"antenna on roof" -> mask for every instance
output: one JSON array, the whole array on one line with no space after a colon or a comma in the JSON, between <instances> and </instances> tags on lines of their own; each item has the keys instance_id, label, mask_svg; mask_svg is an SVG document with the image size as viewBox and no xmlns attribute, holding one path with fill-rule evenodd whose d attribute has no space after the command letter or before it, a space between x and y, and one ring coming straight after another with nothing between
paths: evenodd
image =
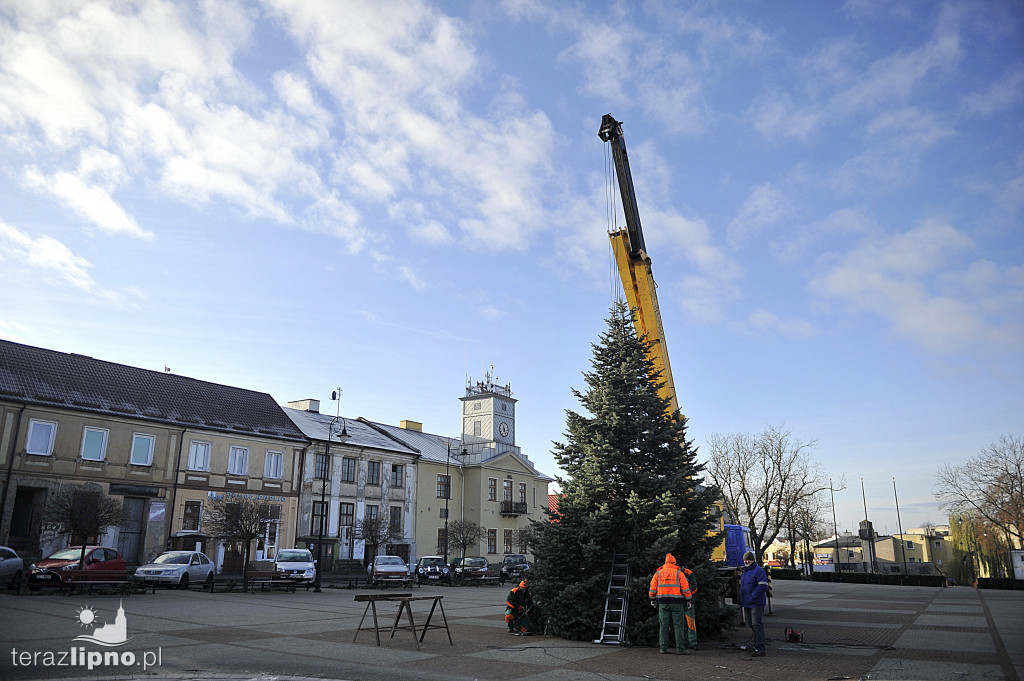
<instances>
[{"instance_id":1,"label":"antenna on roof","mask_svg":"<svg viewBox=\"0 0 1024 681\"><path fill-rule=\"evenodd\" d=\"M165 365L164 370L165 373L170 373L171 371L170 367L169 367Z\"/></svg>"}]
</instances>

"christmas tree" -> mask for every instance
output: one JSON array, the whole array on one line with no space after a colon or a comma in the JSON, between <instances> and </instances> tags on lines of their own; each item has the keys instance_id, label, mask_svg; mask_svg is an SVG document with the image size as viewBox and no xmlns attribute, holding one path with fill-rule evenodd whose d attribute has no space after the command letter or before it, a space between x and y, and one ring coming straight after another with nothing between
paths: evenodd
<instances>
[{"instance_id":1,"label":"christmas tree","mask_svg":"<svg viewBox=\"0 0 1024 681\"><path fill-rule=\"evenodd\" d=\"M693 446L686 439L686 418L669 412L668 402L656 393L661 381L649 358L647 338L637 338L630 311L621 301L614 305L599 343L593 345L592 370L584 373L586 391L572 390L588 414L567 411L566 442L555 444L554 456L567 476L558 480L562 493L548 520L534 524L533 548L536 564L531 572L531 588L543 606L547 633L574 640L593 640L600 635L612 556L626 554L631 571L627 633L633 645L651 645L657 642L657 611L649 605L648 590L651 577L669 552L694 572L699 589L696 599L698 635L703 638L719 634L732 614L717 604L721 582L709 557L720 540L716 524L707 512L718 493L701 485L703 465L697 463Z\"/></svg>"}]
</instances>

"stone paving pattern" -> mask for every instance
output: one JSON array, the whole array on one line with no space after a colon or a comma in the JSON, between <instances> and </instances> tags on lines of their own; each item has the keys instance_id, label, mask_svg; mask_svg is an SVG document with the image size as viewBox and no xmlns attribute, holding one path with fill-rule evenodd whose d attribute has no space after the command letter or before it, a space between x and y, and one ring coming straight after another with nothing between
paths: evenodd
<instances>
[{"instance_id":1,"label":"stone paving pattern","mask_svg":"<svg viewBox=\"0 0 1024 681\"><path fill-rule=\"evenodd\" d=\"M745 679L919 681L1022 681L1024 674L1024 592L979 591L969 587L933 588L775 581L771 613L765 617L768 657L752 658L741 648L750 644L749 629L738 628L719 641L701 641L701 650L688 656L660 655L655 648L622 647L567 641L548 636L516 637L507 634L503 616L505 587L489 586L451 588L425 586L413 595L441 594L454 645L450 645L443 630L429 630L419 650L409 631L400 631L377 648L373 632L361 632L356 643L351 642L365 606L352 598L365 590L325 589L321 592L216 593L166 591L123 598L111 595L76 595L0 594L0 679L133 679L297 681L306 679L403 680L479 679L541 681L608 681ZM12 650L44 653L80 647L95 651L99 646L72 641L89 630L79 621L79 612L88 606L105 622L112 621L119 603L123 603L130 640L116 651L134 651L138 658L159 650L160 664L143 671L141 667L13 665ZM383 619L394 618L395 604L378 604ZM420 625L430 603L421 601L413 605ZM785 640L787 627L803 633L801 644Z\"/></svg>"}]
</instances>

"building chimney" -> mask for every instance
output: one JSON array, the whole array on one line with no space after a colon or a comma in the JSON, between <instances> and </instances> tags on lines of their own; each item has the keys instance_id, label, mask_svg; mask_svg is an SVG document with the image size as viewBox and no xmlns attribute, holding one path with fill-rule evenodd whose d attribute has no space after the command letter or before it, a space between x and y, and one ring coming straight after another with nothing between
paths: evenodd
<instances>
[{"instance_id":1,"label":"building chimney","mask_svg":"<svg viewBox=\"0 0 1024 681\"><path fill-rule=\"evenodd\" d=\"M412 421L408 420L400 420L400 428L418 432L422 432L423 427L421 422Z\"/></svg>"},{"instance_id":2,"label":"building chimney","mask_svg":"<svg viewBox=\"0 0 1024 681\"><path fill-rule=\"evenodd\" d=\"M320 400L308 398L310 399L306 399L293 401L288 402L287 406L294 409L314 413L319 413Z\"/></svg>"}]
</instances>

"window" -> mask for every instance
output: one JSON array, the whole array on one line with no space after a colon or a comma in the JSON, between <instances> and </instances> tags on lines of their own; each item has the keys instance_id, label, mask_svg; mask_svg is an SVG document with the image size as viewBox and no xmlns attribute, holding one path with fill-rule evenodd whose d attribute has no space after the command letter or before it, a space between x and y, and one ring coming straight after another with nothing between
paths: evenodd
<instances>
[{"instance_id":1,"label":"window","mask_svg":"<svg viewBox=\"0 0 1024 681\"><path fill-rule=\"evenodd\" d=\"M480 436L481 434L481 421L477 420L473 422L474 434L473 432L474 436Z\"/></svg>"},{"instance_id":2,"label":"window","mask_svg":"<svg viewBox=\"0 0 1024 681\"><path fill-rule=\"evenodd\" d=\"M488 478L488 501L497 501L497 478Z\"/></svg>"},{"instance_id":3,"label":"window","mask_svg":"<svg viewBox=\"0 0 1024 681\"><path fill-rule=\"evenodd\" d=\"M513 531L510 529L505 529L503 532L504 554L509 554L513 552Z\"/></svg>"},{"instance_id":4,"label":"window","mask_svg":"<svg viewBox=\"0 0 1024 681\"><path fill-rule=\"evenodd\" d=\"M915 547L914 546L913 541L908 540L904 543L906 544L906 549L911 550Z\"/></svg>"},{"instance_id":5,"label":"window","mask_svg":"<svg viewBox=\"0 0 1024 681\"><path fill-rule=\"evenodd\" d=\"M519 502L525 505L527 501L527 484L524 482L520 482L518 485L519 495Z\"/></svg>"},{"instance_id":6,"label":"window","mask_svg":"<svg viewBox=\"0 0 1024 681\"><path fill-rule=\"evenodd\" d=\"M439 511L439 515L440 519L447 519L448 517L448 509L440 506Z\"/></svg>"},{"instance_id":7,"label":"window","mask_svg":"<svg viewBox=\"0 0 1024 681\"><path fill-rule=\"evenodd\" d=\"M228 474L241 475L241 476L248 475L248 456L249 450L245 447L231 446L229 452Z\"/></svg>"},{"instance_id":8,"label":"window","mask_svg":"<svg viewBox=\"0 0 1024 681\"><path fill-rule=\"evenodd\" d=\"M402 507L396 506L392 506L389 510L390 514L389 525L392 531L399 533L403 533L403 511Z\"/></svg>"},{"instance_id":9,"label":"window","mask_svg":"<svg viewBox=\"0 0 1024 681\"><path fill-rule=\"evenodd\" d=\"M934 548L939 549L941 548L941 542L940 540L936 540L935 542L934 540Z\"/></svg>"},{"instance_id":10,"label":"window","mask_svg":"<svg viewBox=\"0 0 1024 681\"><path fill-rule=\"evenodd\" d=\"M512 480L507 479L503 481L503 500L511 502L513 497L513 486Z\"/></svg>"},{"instance_id":11,"label":"window","mask_svg":"<svg viewBox=\"0 0 1024 681\"><path fill-rule=\"evenodd\" d=\"M97 461L103 461L105 457L105 453L109 431L105 429L86 427L84 428L81 452L81 457L84 460Z\"/></svg>"},{"instance_id":12,"label":"window","mask_svg":"<svg viewBox=\"0 0 1024 681\"><path fill-rule=\"evenodd\" d=\"M404 484L404 465L400 464L392 464L391 469L391 478L390 483L391 487L401 488Z\"/></svg>"},{"instance_id":13,"label":"window","mask_svg":"<svg viewBox=\"0 0 1024 681\"><path fill-rule=\"evenodd\" d=\"M342 482L353 483L356 481L356 459L349 457L344 457L342 461Z\"/></svg>"},{"instance_id":14,"label":"window","mask_svg":"<svg viewBox=\"0 0 1024 681\"><path fill-rule=\"evenodd\" d=\"M197 441L191 441L189 453L188 467L190 470L209 471L210 451L211 447L210 443Z\"/></svg>"},{"instance_id":15,"label":"window","mask_svg":"<svg viewBox=\"0 0 1024 681\"><path fill-rule=\"evenodd\" d=\"M451 488L449 475L439 474L437 476L437 493L436 497L438 498L451 499L450 494Z\"/></svg>"},{"instance_id":16,"label":"window","mask_svg":"<svg viewBox=\"0 0 1024 681\"><path fill-rule=\"evenodd\" d=\"M348 527L354 526L355 504L347 502L340 502L340 525Z\"/></svg>"},{"instance_id":17,"label":"window","mask_svg":"<svg viewBox=\"0 0 1024 681\"><path fill-rule=\"evenodd\" d=\"M319 536L322 532L326 534L327 530L326 525L326 511L328 506L327 502L317 501L313 501L312 520L310 535Z\"/></svg>"},{"instance_id":18,"label":"window","mask_svg":"<svg viewBox=\"0 0 1024 681\"><path fill-rule=\"evenodd\" d=\"M134 433L130 458L130 463L134 465L147 466L152 465L153 455L155 447L155 436L138 433Z\"/></svg>"},{"instance_id":19,"label":"window","mask_svg":"<svg viewBox=\"0 0 1024 681\"><path fill-rule=\"evenodd\" d=\"M437 552L443 554L447 555L448 551L446 529L442 527L437 529Z\"/></svg>"},{"instance_id":20,"label":"window","mask_svg":"<svg viewBox=\"0 0 1024 681\"><path fill-rule=\"evenodd\" d=\"M315 458L315 470L314 475L316 480L327 480L329 473L329 458L325 452L317 452Z\"/></svg>"},{"instance_id":21,"label":"window","mask_svg":"<svg viewBox=\"0 0 1024 681\"><path fill-rule=\"evenodd\" d=\"M182 528L183 531L199 531L202 512L202 500L186 500L184 508Z\"/></svg>"},{"instance_id":22,"label":"window","mask_svg":"<svg viewBox=\"0 0 1024 681\"><path fill-rule=\"evenodd\" d=\"M381 485L381 463L378 461L369 461L367 467L367 484L376 485Z\"/></svg>"},{"instance_id":23,"label":"window","mask_svg":"<svg viewBox=\"0 0 1024 681\"><path fill-rule=\"evenodd\" d=\"M265 478L279 479L282 478L283 466L283 453L281 452L268 450L266 453L264 475Z\"/></svg>"},{"instance_id":24,"label":"window","mask_svg":"<svg viewBox=\"0 0 1024 681\"><path fill-rule=\"evenodd\" d=\"M52 452L57 428L57 423L53 422L30 419L28 436L26 443L26 454L49 456Z\"/></svg>"},{"instance_id":25,"label":"window","mask_svg":"<svg viewBox=\"0 0 1024 681\"><path fill-rule=\"evenodd\" d=\"M496 529L487 529L487 554L497 554L497 533Z\"/></svg>"},{"instance_id":26,"label":"window","mask_svg":"<svg viewBox=\"0 0 1024 681\"><path fill-rule=\"evenodd\" d=\"M365 509L365 516L364 520L372 522L378 518L379 506L375 505L367 505Z\"/></svg>"}]
</instances>

